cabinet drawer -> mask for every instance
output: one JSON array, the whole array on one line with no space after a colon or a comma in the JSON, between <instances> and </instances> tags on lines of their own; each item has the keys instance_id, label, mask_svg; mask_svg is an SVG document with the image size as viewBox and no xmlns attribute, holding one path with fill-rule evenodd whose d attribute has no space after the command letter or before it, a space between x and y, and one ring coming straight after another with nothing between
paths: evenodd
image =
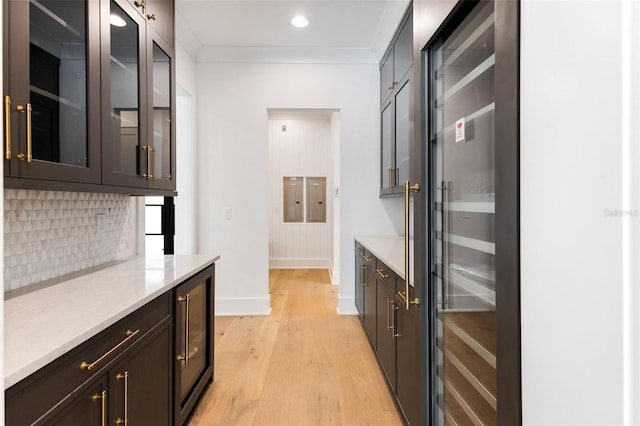
<instances>
[{"instance_id":1,"label":"cabinet drawer","mask_svg":"<svg viewBox=\"0 0 640 426\"><path fill-rule=\"evenodd\" d=\"M355 241L355 245L354 247L355 253L362 256L364 252L363 246L357 241Z\"/></svg>"},{"instance_id":2,"label":"cabinet drawer","mask_svg":"<svg viewBox=\"0 0 640 426\"><path fill-rule=\"evenodd\" d=\"M396 285L397 277L395 273L388 266L378 259L376 259L376 275L379 280L384 283L389 290L394 293L396 292Z\"/></svg>"},{"instance_id":3,"label":"cabinet drawer","mask_svg":"<svg viewBox=\"0 0 640 426\"><path fill-rule=\"evenodd\" d=\"M365 248L363 248L363 252L364 264L366 265L373 270L375 269L376 262L376 258L370 251Z\"/></svg>"},{"instance_id":4,"label":"cabinet drawer","mask_svg":"<svg viewBox=\"0 0 640 426\"><path fill-rule=\"evenodd\" d=\"M171 310L170 298L168 293L159 297L95 336L10 388L6 392L6 423L14 426L31 424L52 409L74 390L96 375L106 370L120 354L127 351L163 320L170 316ZM80 368L83 363L91 364L90 368Z\"/></svg>"}]
</instances>

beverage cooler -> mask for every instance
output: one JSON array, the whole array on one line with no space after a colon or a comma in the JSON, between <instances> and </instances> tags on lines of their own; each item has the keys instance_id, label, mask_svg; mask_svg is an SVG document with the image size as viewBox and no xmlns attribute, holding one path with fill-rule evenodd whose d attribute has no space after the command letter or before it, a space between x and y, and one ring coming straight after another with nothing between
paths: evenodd
<instances>
[{"instance_id":1,"label":"beverage cooler","mask_svg":"<svg viewBox=\"0 0 640 426\"><path fill-rule=\"evenodd\" d=\"M506 133L517 127L517 120L507 123L501 119L517 99L517 95L508 96L510 70L505 65L505 49L500 50L499 33L506 31L497 16L506 13L504 2L485 1L475 3L463 2L453 13L449 22L424 50L425 108L428 179L428 258L427 285L429 297L428 339L430 348L429 405L431 423L439 425L477 425L518 424L520 419L518 255L517 216L517 162L508 156L517 153L517 138L506 137Z\"/></svg>"}]
</instances>

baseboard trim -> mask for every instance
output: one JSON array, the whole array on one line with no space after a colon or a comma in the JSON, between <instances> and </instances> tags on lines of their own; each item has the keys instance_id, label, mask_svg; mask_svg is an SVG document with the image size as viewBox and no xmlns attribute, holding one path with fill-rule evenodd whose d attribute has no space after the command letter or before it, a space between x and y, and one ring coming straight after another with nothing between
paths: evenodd
<instances>
[{"instance_id":1,"label":"baseboard trim","mask_svg":"<svg viewBox=\"0 0 640 426\"><path fill-rule=\"evenodd\" d=\"M333 269L329 269L330 276L332 285L339 285L340 283L340 271L334 271Z\"/></svg>"},{"instance_id":2,"label":"baseboard trim","mask_svg":"<svg viewBox=\"0 0 640 426\"><path fill-rule=\"evenodd\" d=\"M359 315L355 305L355 297L344 297L338 294L338 302L337 315Z\"/></svg>"},{"instance_id":3,"label":"baseboard trim","mask_svg":"<svg viewBox=\"0 0 640 426\"><path fill-rule=\"evenodd\" d=\"M263 298L215 298L215 316L261 316L270 315L271 311L270 294Z\"/></svg>"},{"instance_id":4,"label":"baseboard trim","mask_svg":"<svg viewBox=\"0 0 640 426\"><path fill-rule=\"evenodd\" d=\"M269 258L269 268L272 269L330 269L330 264L329 259L323 258Z\"/></svg>"}]
</instances>

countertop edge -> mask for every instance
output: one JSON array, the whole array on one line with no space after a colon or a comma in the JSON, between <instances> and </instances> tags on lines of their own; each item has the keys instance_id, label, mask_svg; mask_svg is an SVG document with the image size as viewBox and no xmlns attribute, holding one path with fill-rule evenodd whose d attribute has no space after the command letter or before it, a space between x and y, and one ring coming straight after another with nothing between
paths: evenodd
<instances>
[{"instance_id":1,"label":"countertop edge","mask_svg":"<svg viewBox=\"0 0 640 426\"><path fill-rule=\"evenodd\" d=\"M9 372L5 371L4 384L5 390L18 383L56 359L95 336L117 322L158 297L166 293L185 281L190 277L208 268L220 259L220 255L211 255L211 258L198 266L166 282L163 286L139 299L122 309L116 313L105 318L97 325L91 327L72 339L67 341L63 344L56 347L46 354L34 359L14 370ZM99 271L92 274L99 274L103 271ZM209 256L207 255L195 255L198 256Z\"/></svg>"},{"instance_id":2,"label":"countertop edge","mask_svg":"<svg viewBox=\"0 0 640 426\"><path fill-rule=\"evenodd\" d=\"M354 235L353 239L364 246L369 251L378 259L382 261L387 266L401 279L405 280L404 263L404 237L395 235ZM385 253L381 250L382 244L400 245L400 252L396 254L399 257L395 259L390 258L389 253ZM411 283L413 286L413 279L411 276Z\"/></svg>"}]
</instances>

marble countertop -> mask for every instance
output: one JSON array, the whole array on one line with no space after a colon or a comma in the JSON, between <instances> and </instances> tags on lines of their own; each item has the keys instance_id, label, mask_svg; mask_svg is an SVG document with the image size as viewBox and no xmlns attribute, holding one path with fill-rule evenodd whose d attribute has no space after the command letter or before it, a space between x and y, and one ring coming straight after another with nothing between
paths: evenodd
<instances>
[{"instance_id":1,"label":"marble countertop","mask_svg":"<svg viewBox=\"0 0 640 426\"><path fill-rule=\"evenodd\" d=\"M383 262L390 268L403 280L405 279L404 262L404 237L400 236L386 236L358 235L353 238L360 243L376 257ZM411 266L410 271L410 283L413 287L413 269ZM410 244L410 259L413 259L413 244Z\"/></svg>"},{"instance_id":2,"label":"marble countertop","mask_svg":"<svg viewBox=\"0 0 640 426\"><path fill-rule=\"evenodd\" d=\"M161 256L137 257L131 260L4 301L4 329L5 389L10 387L157 297L163 294L201 270L218 260L220 256L206 255L169 255Z\"/></svg>"}]
</instances>

